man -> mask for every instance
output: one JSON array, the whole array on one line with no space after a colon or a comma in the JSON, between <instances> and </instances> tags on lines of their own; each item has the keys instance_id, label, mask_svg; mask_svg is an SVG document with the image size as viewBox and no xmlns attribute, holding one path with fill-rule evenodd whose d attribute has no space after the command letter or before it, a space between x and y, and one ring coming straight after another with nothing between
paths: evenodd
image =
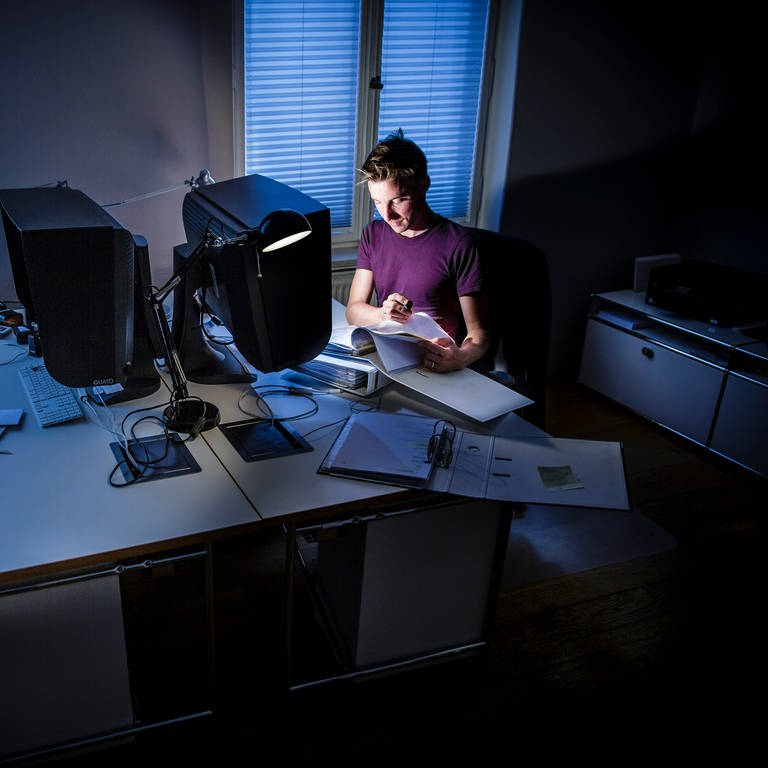
<instances>
[{"instance_id":1,"label":"man","mask_svg":"<svg viewBox=\"0 0 768 768\"><path fill-rule=\"evenodd\" d=\"M423 364L426 369L442 372L462 369L479 360L490 346L486 298L483 294L479 255L471 235L467 230L432 211L425 199L430 183L425 155L415 143L404 138L401 130L379 142L370 153L361 170L381 220L368 223L360 240L357 267L352 281L346 312L347 322L353 325L368 325L384 320L405 323L413 312L423 311L430 315L451 337L419 342L424 352ZM380 306L371 304L375 290Z\"/></svg>"}]
</instances>

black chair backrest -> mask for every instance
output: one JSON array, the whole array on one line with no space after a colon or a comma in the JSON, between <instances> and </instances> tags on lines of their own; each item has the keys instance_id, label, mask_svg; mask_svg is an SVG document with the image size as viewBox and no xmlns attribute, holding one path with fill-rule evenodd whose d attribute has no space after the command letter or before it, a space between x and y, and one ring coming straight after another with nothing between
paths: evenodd
<instances>
[{"instance_id":1,"label":"black chair backrest","mask_svg":"<svg viewBox=\"0 0 768 768\"><path fill-rule=\"evenodd\" d=\"M546 386L551 324L551 292L548 267L544 252L528 241L483 229L472 229L481 256L484 289L488 297L493 339L491 350L477 368L489 371L501 368L512 378L509 386L534 400L534 404L518 411L519 415L542 429L546 429Z\"/></svg>"}]
</instances>

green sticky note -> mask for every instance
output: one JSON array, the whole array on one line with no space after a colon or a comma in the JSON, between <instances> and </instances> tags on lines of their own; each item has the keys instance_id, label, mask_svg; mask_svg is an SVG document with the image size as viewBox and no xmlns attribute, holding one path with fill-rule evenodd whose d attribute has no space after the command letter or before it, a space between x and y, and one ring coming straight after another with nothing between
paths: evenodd
<instances>
[{"instance_id":1,"label":"green sticky note","mask_svg":"<svg viewBox=\"0 0 768 768\"><path fill-rule=\"evenodd\" d=\"M543 484L546 489L552 491L584 488L579 479L574 473L570 466L539 466L538 470Z\"/></svg>"}]
</instances>

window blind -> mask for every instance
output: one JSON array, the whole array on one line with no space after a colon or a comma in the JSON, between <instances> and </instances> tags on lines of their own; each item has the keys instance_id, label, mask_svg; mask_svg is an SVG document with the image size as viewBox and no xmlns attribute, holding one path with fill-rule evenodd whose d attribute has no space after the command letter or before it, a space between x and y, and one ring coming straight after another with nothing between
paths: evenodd
<instances>
[{"instance_id":1,"label":"window blind","mask_svg":"<svg viewBox=\"0 0 768 768\"><path fill-rule=\"evenodd\" d=\"M359 37L359 0L274 0L253 0L244 4L245 172L262 174L301 190L331 209L331 227L349 227L352 219L352 191L355 180L355 159L356 107Z\"/></svg>"},{"instance_id":2,"label":"window blind","mask_svg":"<svg viewBox=\"0 0 768 768\"><path fill-rule=\"evenodd\" d=\"M359 61L371 61L375 54L359 48L369 43L360 33L361 0L246 0L244 4L244 109L245 173L261 173L305 192L329 208L333 229L349 231L355 224L354 187L359 178L355 166L356 147L363 130L359 116L370 112L357 104ZM446 216L460 220L468 217L471 199L489 0L384 0L380 106L367 133L381 138L400 128L426 152L432 184L428 199L433 209ZM371 148L362 146L362 157Z\"/></svg>"},{"instance_id":3,"label":"window blind","mask_svg":"<svg viewBox=\"0 0 768 768\"><path fill-rule=\"evenodd\" d=\"M430 207L448 218L464 219L469 212L484 58L488 4L487 0L386 0L384 8L384 31L382 45L382 88L379 115L379 138L400 128L425 151L432 183L428 196Z\"/></svg>"}]
</instances>

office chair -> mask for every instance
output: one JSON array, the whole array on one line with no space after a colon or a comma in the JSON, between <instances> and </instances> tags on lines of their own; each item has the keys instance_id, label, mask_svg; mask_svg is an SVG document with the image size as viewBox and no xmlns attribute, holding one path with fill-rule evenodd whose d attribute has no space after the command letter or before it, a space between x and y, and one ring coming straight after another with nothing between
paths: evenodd
<instances>
[{"instance_id":1,"label":"office chair","mask_svg":"<svg viewBox=\"0 0 768 768\"><path fill-rule=\"evenodd\" d=\"M478 228L472 229L481 257L484 287L488 296L492 333L492 343L489 352L472 367L508 385L520 393L535 401L516 412L531 423L546 431L546 384L551 324L551 291L547 261L543 251L528 241L488 230Z\"/></svg>"}]
</instances>

